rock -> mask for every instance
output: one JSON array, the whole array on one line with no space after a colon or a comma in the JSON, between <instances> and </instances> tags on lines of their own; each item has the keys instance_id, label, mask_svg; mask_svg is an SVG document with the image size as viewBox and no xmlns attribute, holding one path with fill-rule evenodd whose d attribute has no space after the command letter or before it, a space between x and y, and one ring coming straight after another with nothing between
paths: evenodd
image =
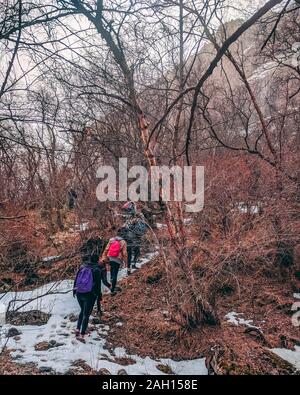
<instances>
[{"instance_id":1,"label":"rock","mask_svg":"<svg viewBox=\"0 0 300 395\"><path fill-rule=\"evenodd\" d=\"M167 365L159 364L155 366L157 367L156 368L166 374L173 375L174 375L174 373L170 367Z\"/></svg>"},{"instance_id":2,"label":"rock","mask_svg":"<svg viewBox=\"0 0 300 395\"><path fill-rule=\"evenodd\" d=\"M125 369L120 369L117 373L117 375L128 375L128 374Z\"/></svg>"},{"instance_id":3,"label":"rock","mask_svg":"<svg viewBox=\"0 0 300 395\"><path fill-rule=\"evenodd\" d=\"M45 366L41 366L39 369L40 372L48 373L53 371L54 370L50 367Z\"/></svg>"},{"instance_id":4,"label":"rock","mask_svg":"<svg viewBox=\"0 0 300 395\"><path fill-rule=\"evenodd\" d=\"M22 334L22 332L21 332L17 329L13 327L9 329L7 333L7 337L13 337L18 336Z\"/></svg>"},{"instance_id":5,"label":"rock","mask_svg":"<svg viewBox=\"0 0 300 395\"><path fill-rule=\"evenodd\" d=\"M55 346L56 347L64 346L66 344L62 343L58 343L58 341Z\"/></svg>"},{"instance_id":6,"label":"rock","mask_svg":"<svg viewBox=\"0 0 300 395\"><path fill-rule=\"evenodd\" d=\"M148 275L146 279L146 283L150 284L154 284L158 282L162 277L162 273L160 272L158 272L151 275Z\"/></svg>"},{"instance_id":7,"label":"rock","mask_svg":"<svg viewBox=\"0 0 300 395\"><path fill-rule=\"evenodd\" d=\"M100 370L99 368L98 375L111 375L111 373L105 368L101 368Z\"/></svg>"},{"instance_id":8,"label":"rock","mask_svg":"<svg viewBox=\"0 0 300 395\"><path fill-rule=\"evenodd\" d=\"M72 366L74 369L74 367L79 370L80 369L82 371L90 371L91 369L89 365L82 359L78 359L73 362Z\"/></svg>"},{"instance_id":9,"label":"rock","mask_svg":"<svg viewBox=\"0 0 300 395\"><path fill-rule=\"evenodd\" d=\"M39 326L43 325L47 323L50 317L50 314L45 313L38 310L31 310L33 311L18 312L20 311L15 312L11 312L7 315L7 319L8 323L9 323L16 326L29 325L35 325Z\"/></svg>"},{"instance_id":10,"label":"rock","mask_svg":"<svg viewBox=\"0 0 300 395\"><path fill-rule=\"evenodd\" d=\"M23 358L23 356L19 354L18 354L14 356L13 355L12 360L17 360Z\"/></svg>"},{"instance_id":11,"label":"rock","mask_svg":"<svg viewBox=\"0 0 300 395\"><path fill-rule=\"evenodd\" d=\"M36 351L44 351L50 349L52 347L50 343L46 341L42 341L44 342L37 343L34 347Z\"/></svg>"},{"instance_id":12,"label":"rock","mask_svg":"<svg viewBox=\"0 0 300 395\"><path fill-rule=\"evenodd\" d=\"M74 314L70 314L68 317L71 322L76 322L78 320L78 316Z\"/></svg>"},{"instance_id":13,"label":"rock","mask_svg":"<svg viewBox=\"0 0 300 395\"><path fill-rule=\"evenodd\" d=\"M18 341L22 338L19 336L15 336L14 339L16 341Z\"/></svg>"},{"instance_id":14,"label":"rock","mask_svg":"<svg viewBox=\"0 0 300 395\"><path fill-rule=\"evenodd\" d=\"M91 324L95 325L99 325L101 322L101 320L97 317L93 317L91 320Z\"/></svg>"},{"instance_id":15,"label":"rock","mask_svg":"<svg viewBox=\"0 0 300 395\"><path fill-rule=\"evenodd\" d=\"M34 346L36 351L43 351L47 350L51 348L62 346L65 344L63 343L59 343L54 340L48 341L50 342L45 341L38 343Z\"/></svg>"}]
</instances>

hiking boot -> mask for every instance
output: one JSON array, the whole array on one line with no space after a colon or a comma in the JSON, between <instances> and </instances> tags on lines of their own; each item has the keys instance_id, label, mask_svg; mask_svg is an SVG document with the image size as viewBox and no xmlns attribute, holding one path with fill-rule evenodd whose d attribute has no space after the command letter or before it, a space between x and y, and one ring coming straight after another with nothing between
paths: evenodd
<instances>
[{"instance_id":1,"label":"hiking boot","mask_svg":"<svg viewBox=\"0 0 300 395\"><path fill-rule=\"evenodd\" d=\"M127 276L131 275L131 270L127 270Z\"/></svg>"},{"instance_id":2,"label":"hiking boot","mask_svg":"<svg viewBox=\"0 0 300 395\"><path fill-rule=\"evenodd\" d=\"M121 292L122 290L123 289L117 286L115 289L116 292Z\"/></svg>"},{"instance_id":3,"label":"hiking boot","mask_svg":"<svg viewBox=\"0 0 300 395\"><path fill-rule=\"evenodd\" d=\"M140 269L135 265L137 264L133 264L132 267L132 269Z\"/></svg>"},{"instance_id":4,"label":"hiking boot","mask_svg":"<svg viewBox=\"0 0 300 395\"><path fill-rule=\"evenodd\" d=\"M75 337L79 337L80 335L80 330L76 329L75 332Z\"/></svg>"},{"instance_id":5,"label":"hiking boot","mask_svg":"<svg viewBox=\"0 0 300 395\"><path fill-rule=\"evenodd\" d=\"M86 343L85 339L85 335L80 334L78 338L77 336L77 340L83 343Z\"/></svg>"},{"instance_id":6,"label":"hiking boot","mask_svg":"<svg viewBox=\"0 0 300 395\"><path fill-rule=\"evenodd\" d=\"M116 294L116 291L111 291L110 295L113 296L117 295Z\"/></svg>"}]
</instances>

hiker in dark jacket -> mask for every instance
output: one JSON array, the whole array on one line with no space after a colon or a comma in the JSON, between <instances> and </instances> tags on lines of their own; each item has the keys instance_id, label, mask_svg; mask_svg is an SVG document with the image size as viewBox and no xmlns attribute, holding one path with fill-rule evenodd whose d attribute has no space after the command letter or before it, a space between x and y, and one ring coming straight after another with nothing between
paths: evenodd
<instances>
[{"instance_id":1,"label":"hiker in dark jacket","mask_svg":"<svg viewBox=\"0 0 300 395\"><path fill-rule=\"evenodd\" d=\"M68 204L69 210L70 210L74 209L76 200L77 198L77 194L73 188L70 188L69 192L68 190Z\"/></svg>"},{"instance_id":2,"label":"hiker in dark jacket","mask_svg":"<svg viewBox=\"0 0 300 395\"><path fill-rule=\"evenodd\" d=\"M131 275L131 268L135 269L137 268L136 264L138 258L140 254L141 238L137 235L131 230L128 227L124 226L120 231L121 237L126 241L127 245L127 275Z\"/></svg>"},{"instance_id":3,"label":"hiker in dark jacket","mask_svg":"<svg viewBox=\"0 0 300 395\"><path fill-rule=\"evenodd\" d=\"M98 308L102 297L101 288L101 271L98 264L99 256L100 255L95 254L83 257L83 264L79 270L74 281L73 294L74 298L76 296L81 309L80 312L77 324L76 332L76 336L80 341L85 342L84 338L87 331L89 319L96 301L98 302ZM106 286L111 285L106 281Z\"/></svg>"},{"instance_id":4,"label":"hiker in dark jacket","mask_svg":"<svg viewBox=\"0 0 300 395\"><path fill-rule=\"evenodd\" d=\"M128 259L127 270L127 274L130 275L131 273L131 269L137 269L138 267L136 266L138 258L139 258L141 249L142 242L142 238L145 234L149 228L143 215L141 214L135 213L128 218L124 225L121 229L121 234L127 244L127 251Z\"/></svg>"}]
</instances>

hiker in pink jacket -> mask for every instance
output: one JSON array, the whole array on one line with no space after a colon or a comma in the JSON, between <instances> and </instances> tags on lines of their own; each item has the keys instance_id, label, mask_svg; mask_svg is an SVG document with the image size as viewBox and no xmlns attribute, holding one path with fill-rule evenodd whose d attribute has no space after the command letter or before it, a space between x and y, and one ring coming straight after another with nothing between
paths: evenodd
<instances>
[{"instance_id":1,"label":"hiker in pink jacket","mask_svg":"<svg viewBox=\"0 0 300 395\"><path fill-rule=\"evenodd\" d=\"M103 253L101 260L104 262L109 262L110 266L111 280L111 294L112 296L116 294L116 291L121 291L120 287L116 287L118 274L121 265L123 266L127 266L127 259L128 261L127 252L127 245L125 240L119 235L121 231L118 231L118 236L111 238L108 243Z\"/></svg>"}]
</instances>

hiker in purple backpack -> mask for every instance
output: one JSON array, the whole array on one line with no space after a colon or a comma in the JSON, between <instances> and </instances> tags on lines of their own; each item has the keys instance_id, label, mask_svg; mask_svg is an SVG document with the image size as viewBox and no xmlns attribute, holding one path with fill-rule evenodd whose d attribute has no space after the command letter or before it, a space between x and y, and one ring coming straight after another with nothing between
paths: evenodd
<instances>
[{"instance_id":1,"label":"hiker in purple backpack","mask_svg":"<svg viewBox=\"0 0 300 395\"><path fill-rule=\"evenodd\" d=\"M80 341L85 342L85 336L87 332L89 319L96 301L97 299L97 305L100 306L101 295L101 283L102 277L98 262L99 258L99 254L93 254L91 255L83 256L83 264L79 270L74 281L73 296L76 296L81 309L80 312L77 324L76 332L76 336ZM106 279L105 285L110 287L110 285Z\"/></svg>"}]
</instances>

